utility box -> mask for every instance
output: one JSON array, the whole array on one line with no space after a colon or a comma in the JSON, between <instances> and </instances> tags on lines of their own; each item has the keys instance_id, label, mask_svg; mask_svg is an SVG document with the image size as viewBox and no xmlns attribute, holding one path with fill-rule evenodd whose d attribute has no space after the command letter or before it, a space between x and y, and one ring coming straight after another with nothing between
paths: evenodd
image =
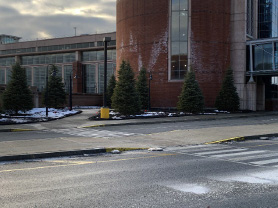
<instances>
[{"instance_id":1,"label":"utility box","mask_svg":"<svg viewBox=\"0 0 278 208\"><path fill-rule=\"evenodd\" d=\"M102 107L101 110L101 119L109 119L109 108Z\"/></svg>"}]
</instances>

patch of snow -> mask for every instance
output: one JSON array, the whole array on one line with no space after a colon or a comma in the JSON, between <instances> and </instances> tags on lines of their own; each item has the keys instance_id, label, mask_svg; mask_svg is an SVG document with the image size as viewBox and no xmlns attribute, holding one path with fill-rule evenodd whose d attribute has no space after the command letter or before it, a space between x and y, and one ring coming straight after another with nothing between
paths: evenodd
<instances>
[{"instance_id":1,"label":"patch of snow","mask_svg":"<svg viewBox=\"0 0 278 208\"><path fill-rule=\"evenodd\" d=\"M45 108L33 108L32 110L24 112L19 112L19 113L23 114L28 114L28 116L14 116L7 118L1 118L0 121L2 123L8 122L13 123L26 123L32 121L32 119L40 119L40 121L42 121L46 120L46 112ZM71 111L67 109L59 109L49 108L48 111L48 118L52 118L56 119L66 117L64 116L72 115L78 113L78 111L74 110ZM8 116L6 115L1 115L4 116Z\"/></svg>"},{"instance_id":2,"label":"patch of snow","mask_svg":"<svg viewBox=\"0 0 278 208\"><path fill-rule=\"evenodd\" d=\"M163 151L163 148L149 148L148 151Z\"/></svg>"},{"instance_id":3,"label":"patch of snow","mask_svg":"<svg viewBox=\"0 0 278 208\"><path fill-rule=\"evenodd\" d=\"M118 150L114 150L110 152L113 154L118 154L122 153Z\"/></svg>"},{"instance_id":4,"label":"patch of snow","mask_svg":"<svg viewBox=\"0 0 278 208\"><path fill-rule=\"evenodd\" d=\"M205 187L194 184L179 184L177 185L171 185L167 187L169 187L179 191L190 193L198 194L199 195L208 193L211 190Z\"/></svg>"}]
</instances>

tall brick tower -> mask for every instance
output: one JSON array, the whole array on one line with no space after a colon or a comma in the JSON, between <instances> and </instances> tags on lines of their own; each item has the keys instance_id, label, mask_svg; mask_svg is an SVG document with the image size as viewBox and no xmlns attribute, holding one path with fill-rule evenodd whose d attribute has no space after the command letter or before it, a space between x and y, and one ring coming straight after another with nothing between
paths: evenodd
<instances>
[{"instance_id":1,"label":"tall brick tower","mask_svg":"<svg viewBox=\"0 0 278 208\"><path fill-rule=\"evenodd\" d=\"M129 61L136 74L144 66L152 75L151 88L151 101L152 107L162 108L175 107L176 106L183 82L183 76L191 65L194 69L205 98L205 103L207 107L213 107L217 95L220 89L225 70L230 64L230 20L231 0L167 0L117 0L117 67L119 67L122 60Z\"/></svg>"}]
</instances>

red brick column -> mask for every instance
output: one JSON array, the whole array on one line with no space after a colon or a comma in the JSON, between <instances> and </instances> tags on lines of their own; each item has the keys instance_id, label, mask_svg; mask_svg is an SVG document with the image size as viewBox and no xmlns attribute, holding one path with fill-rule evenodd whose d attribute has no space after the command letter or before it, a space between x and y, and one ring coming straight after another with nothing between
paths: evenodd
<instances>
[{"instance_id":1,"label":"red brick column","mask_svg":"<svg viewBox=\"0 0 278 208\"><path fill-rule=\"evenodd\" d=\"M214 107L215 99L221 87L223 77L227 68L230 64L230 51L231 47L230 38L230 30L231 0L192 0L191 13L191 63L194 67L196 72L196 78L198 81L205 97L205 103L207 107Z\"/></svg>"},{"instance_id":2,"label":"red brick column","mask_svg":"<svg viewBox=\"0 0 278 208\"><path fill-rule=\"evenodd\" d=\"M74 62L73 65L73 71L72 75L73 85L73 93L82 93L82 85L83 87L82 78L82 64L79 62Z\"/></svg>"}]
</instances>

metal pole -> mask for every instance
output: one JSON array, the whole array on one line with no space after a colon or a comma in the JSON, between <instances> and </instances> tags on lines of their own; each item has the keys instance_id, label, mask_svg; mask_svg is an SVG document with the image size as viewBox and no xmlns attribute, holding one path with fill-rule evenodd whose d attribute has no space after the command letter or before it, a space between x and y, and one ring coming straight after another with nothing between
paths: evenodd
<instances>
[{"instance_id":1,"label":"metal pole","mask_svg":"<svg viewBox=\"0 0 278 208\"><path fill-rule=\"evenodd\" d=\"M106 91L108 90L106 89L107 83L107 41L104 41L104 85L103 100L103 106L106 107L107 105Z\"/></svg>"},{"instance_id":2,"label":"metal pole","mask_svg":"<svg viewBox=\"0 0 278 208\"><path fill-rule=\"evenodd\" d=\"M151 108L151 93L150 95L151 91L151 85L152 75L150 72L149 81L149 87L148 100L148 108L149 112Z\"/></svg>"},{"instance_id":3,"label":"metal pole","mask_svg":"<svg viewBox=\"0 0 278 208\"><path fill-rule=\"evenodd\" d=\"M46 117L48 117L48 69L49 65L47 65L47 69L46 82L46 90L45 99L46 113Z\"/></svg>"},{"instance_id":4,"label":"metal pole","mask_svg":"<svg viewBox=\"0 0 278 208\"><path fill-rule=\"evenodd\" d=\"M106 90L107 92L107 45L109 41L110 43L111 39L110 37L106 37L103 39L104 45L104 85L103 100L103 106L106 107L107 105Z\"/></svg>"},{"instance_id":5,"label":"metal pole","mask_svg":"<svg viewBox=\"0 0 278 208\"><path fill-rule=\"evenodd\" d=\"M69 105L70 108L70 112L72 109L72 78L70 74L69 88L70 86L69 93L69 103L70 107Z\"/></svg>"}]
</instances>

